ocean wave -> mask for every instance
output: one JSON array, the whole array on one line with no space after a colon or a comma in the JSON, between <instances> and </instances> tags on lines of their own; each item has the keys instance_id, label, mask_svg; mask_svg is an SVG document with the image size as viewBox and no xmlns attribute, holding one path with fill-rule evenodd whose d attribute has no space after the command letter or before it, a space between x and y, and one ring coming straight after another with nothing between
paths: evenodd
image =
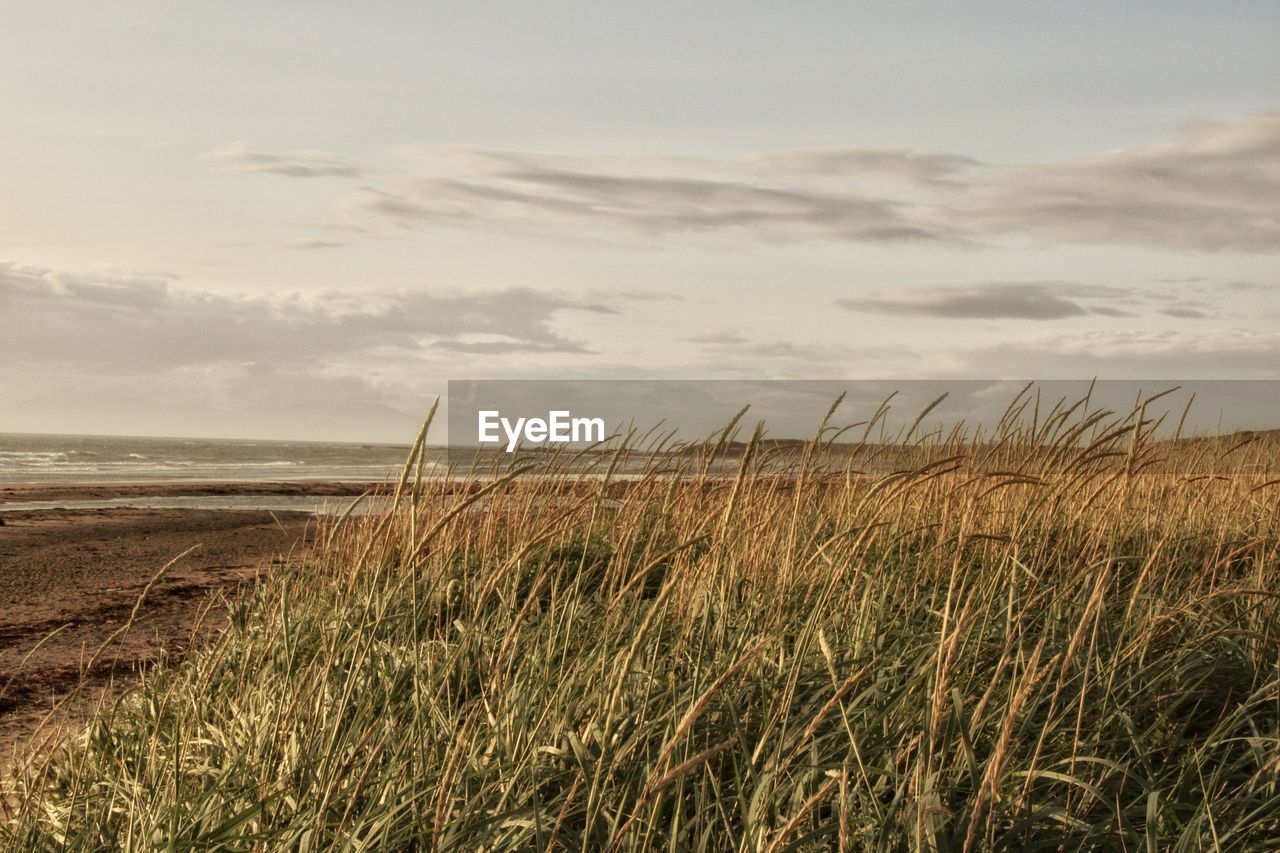
<instances>
[{"instance_id":1,"label":"ocean wave","mask_svg":"<svg viewBox=\"0 0 1280 853\"><path fill-rule=\"evenodd\" d=\"M37 464L54 462L68 458L68 453L60 451L45 452L31 451L0 451L0 462L11 462Z\"/></svg>"},{"instance_id":2,"label":"ocean wave","mask_svg":"<svg viewBox=\"0 0 1280 853\"><path fill-rule=\"evenodd\" d=\"M306 479L363 480L383 479L398 472L404 461L399 449L304 443L230 442L192 440L91 437L74 437L63 442L59 436L24 437L0 435L0 482L66 482L233 481L264 481Z\"/></svg>"}]
</instances>

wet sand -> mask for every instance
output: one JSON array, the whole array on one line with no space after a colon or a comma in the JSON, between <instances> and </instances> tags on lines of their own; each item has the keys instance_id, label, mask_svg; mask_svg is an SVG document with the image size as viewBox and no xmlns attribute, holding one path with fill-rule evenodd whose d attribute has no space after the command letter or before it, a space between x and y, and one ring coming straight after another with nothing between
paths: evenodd
<instances>
[{"instance_id":1,"label":"wet sand","mask_svg":"<svg viewBox=\"0 0 1280 853\"><path fill-rule=\"evenodd\" d=\"M199 634L192 635L213 592L255 579L260 572L299 553L313 519L309 514L254 511L135 509L4 511L5 501L58 500L174 494L247 494L299 494L298 488L332 495L336 486L361 494L367 486L355 484L204 484L70 487L62 486L0 488L0 633L0 764L29 742L43 718L68 694L75 694L52 721L52 731L74 720L103 696L122 692L139 671L164 657L180 656L221 624L221 614L215 610L202 619ZM177 562L149 594L130 633L107 646L87 673L83 667L106 640L127 622L141 592L164 565L194 545L197 549ZM61 629L22 664L23 659L56 629Z\"/></svg>"},{"instance_id":2,"label":"wet sand","mask_svg":"<svg viewBox=\"0 0 1280 853\"><path fill-rule=\"evenodd\" d=\"M82 500L143 497L210 496L342 496L357 497L382 484L340 481L280 481L248 483L220 482L168 482L113 484L27 484L0 486L0 518L4 517L5 504L10 502Z\"/></svg>"}]
</instances>

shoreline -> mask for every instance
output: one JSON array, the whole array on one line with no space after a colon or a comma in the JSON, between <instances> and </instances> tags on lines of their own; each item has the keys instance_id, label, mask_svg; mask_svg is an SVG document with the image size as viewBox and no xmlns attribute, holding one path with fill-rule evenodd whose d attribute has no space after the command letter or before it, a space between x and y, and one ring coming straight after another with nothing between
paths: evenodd
<instances>
[{"instance_id":1,"label":"shoreline","mask_svg":"<svg viewBox=\"0 0 1280 853\"><path fill-rule=\"evenodd\" d=\"M0 487L0 511L9 503L64 500L103 500L146 497L284 496L312 497L317 496L358 497L368 492L387 487L387 481L304 480L292 481L195 481L171 480L167 481L139 481L110 483L56 482L12 484Z\"/></svg>"}]
</instances>

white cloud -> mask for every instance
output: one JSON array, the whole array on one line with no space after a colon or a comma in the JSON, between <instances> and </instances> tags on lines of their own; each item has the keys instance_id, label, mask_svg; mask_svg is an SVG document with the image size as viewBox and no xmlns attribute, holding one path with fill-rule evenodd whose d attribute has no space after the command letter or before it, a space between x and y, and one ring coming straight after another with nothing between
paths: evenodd
<instances>
[{"instance_id":1,"label":"white cloud","mask_svg":"<svg viewBox=\"0 0 1280 853\"><path fill-rule=\"evenodd\" d=\"M258 172L300 178L331 177L354 178L363 175L365 170L346 157L329 152L312 150L299 150L283 152L269 152L253 149L247 143L239 142L214 150L208 157L231 171Z\"/></svg>"},{"instance_id":2,"label":"white cloud","mask_svg":"<svg viewBox=\"0 0 1280 853\"><path fill-rule=\"evenodd\" d=\"M1119 288L1063 282L993 282L955 285L903 288L881 291L871 296L836 300L838 305L852 311L908 316L960 319L1002 319L1051 320L1097 313L1122 316L1128 313L1113 306L1090 307L1088 300L1132 299L1131 291Z\"/></svg>"},{"instance_id":3,"label":"white cloud","mask_svg":"<svg viewBox=\"0 0 1280 853\"><path fill-rule=\"evenodd\" d=\"M923 242L952 245L979 245L1011 240L1043 244L1124 245L1163 249L1271 253L1280 249L1280 116L1280 112L1190 127L1178 140L1061 161L1015 165L984 164L962 155L901 150L843 149L782 150L722 158L663 155L569 155L459 148L418 148L410 155L413 162L346 199L344 225L354 230L403 229L431 226L531 228L594 238L609 234L651 236L735 235L774 240L819 239L886 244ZM306 175L318 169L296 153L272 155L243 149L229 157L244 168Z\"/></svg>"},{"instance_id":4,"label":"white cloud","mask_svg":"<svg viewBox=\"0 0 1280 853\"><path fill-rule=\"evenodd\" d=\"M1136 331L1098 331L1046 336L965 348L955 352L950 372L956 375L981 376L1009 376L1011 372L1022 378L1076 378L1087 377L1171 379L1190 378L1210 379L1273 378L1280 374L1280 332L1239 329L1222 329L1197 332L1170 330Z\"/></svg>"},{"instance_id":5,"label":"white cloud","mask_svg":"<svg viewBox=\"0 0 1280 853\"><path fill-rule=\"evenodd\" d=\"M0 302L4 307L4 334L0 341L0 356L10 363L75 365L76 369L100 372L147 370L222 362L257 362L294 363L380 354L392 360L438 348L467 350L465 335L501 336L504 353L586 353L586 346L556 329L558 316L566 312L616 313L618 309L604 299L583 299L520 288L472 292L387 290L367 293L315 292L271 295L215 293L181 286L169 280L73 273L0 262Z\"/></svg>"},{"instance_id":6,"label":"white cloud","mask_svg":"<svg viewBox=\"0 0 1280 853\"><path fill-rule=\"evenodd\" d=\"M274 295L212 292L187 286L168 276L68 271L0 261L0 430L115 432L407 440L446 377L508 371L537 359L576 359L590 352L584 343L562 329L574 316L616 314L632 300L624 295L578 297L526 289L282 293Z\"/></svg>"},{"instance_id":7,"label":"white cloud","mask_svg":"<svg viewBox=\"0 0 1280 853\"><path fill-rule=\"evenodd\" d=\"M969 219L969 229L976 234L1021 234L1050 243L1143 245L1169 249L1228 250L1272 253L1280 248L1280 111L1228 122L1195 124L1178 141L1105 153L1062 162L996 169L968 186L970 197L957 210Z\"/></svg>"},{"instance_id":8,"label":"white cloud","mask_svg":"<svg viewBox=\"0 0 1280 853\"><path fill-rule=\"evenodd\" d=\"M302 250L313 250L337 248L345 247L346 243L338 241L321 238L300 238L288 241L286 245L288 248Z\"/></svg>"}]
</instances>

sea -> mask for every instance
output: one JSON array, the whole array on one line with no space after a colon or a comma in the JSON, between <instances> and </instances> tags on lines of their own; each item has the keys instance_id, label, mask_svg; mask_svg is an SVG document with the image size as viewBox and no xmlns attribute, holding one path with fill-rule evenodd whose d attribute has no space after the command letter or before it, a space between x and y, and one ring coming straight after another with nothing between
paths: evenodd
<instances>
[{"instance_id":1,"label":"sea","mask_svg":"<svg viewBox=\"0 0 1280 853\"><path fill-rule=\"evenodd\" d=\"M0 487L37 484L64 485L211 482L244 483L305 481L380 482L397 477L409 452L409 446L388 444L67 435L0 433ZM1 505L8 510L55 507L80 508L133 506L160 508L299 509L312 511L351 503L349 498L317 496L227 496L145 497L79 500L8 502Z\"/></svg>"},{"instance_id":2,"label":"sea","mask_svg":"<svg viewBox=\"0 0 1280 853\"><path fill-rule=\"evenodd\" d=\"M192 481L251 482L305 480L348 481L378 481L398 473L410 450L404 445L176 438L17 434L0 433L0 484L76 484Z\"/></svg>"}]
</instances>

